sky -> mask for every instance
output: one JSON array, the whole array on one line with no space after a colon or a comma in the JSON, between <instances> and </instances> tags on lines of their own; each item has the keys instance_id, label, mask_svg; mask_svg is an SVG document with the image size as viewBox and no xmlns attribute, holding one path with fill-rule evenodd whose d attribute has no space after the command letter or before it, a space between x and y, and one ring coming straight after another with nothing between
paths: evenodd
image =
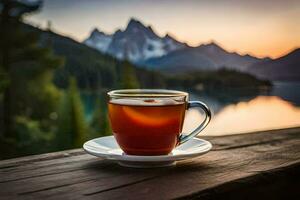
<instances>
[{"instance_id":1,"label":"sky","mask_svg":"<svg viewBox=\"0 0 300 200\"><path fill-rule=\"evenodd\" d=\"M45 0L43 7L40 12L26 17L26 21L42 27L46 26L48 20L50 20L52 25L53 30L61 34L69 36L76 40L81 41L88 37L92 29L96 27L100 30L107 33L112 33L117 29L124 29L132 16L146 25L151 25L154 30L158 35L163 36L168 33L180 41L185 42L191 46L195 46L212 41L216 42L228 51L235 51L241 54L248 54L260 57L268 56L274 58L281 56L300 46L300 0Z\"/></svg>"}]
</instances>

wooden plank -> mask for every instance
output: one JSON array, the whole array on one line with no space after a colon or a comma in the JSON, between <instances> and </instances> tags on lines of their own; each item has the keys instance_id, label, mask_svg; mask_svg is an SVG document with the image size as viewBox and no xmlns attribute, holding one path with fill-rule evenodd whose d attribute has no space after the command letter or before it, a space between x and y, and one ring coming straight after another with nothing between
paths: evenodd
<instances>
[{"instance_id":1,"label":"wooden plank","mask_svg":"<svg viewBox=\"0 0 300 200\"><path fill-rule=\"evenodd\" d=\"M134 169L121 167L113 163L86 154L81 150L74 150L40 155L15 159L0 161L0 199L95 199L147 199L198 198L205 199L216 198L223 199L253 198L257 191L264 192L263 188L267 188L274 197L285 197L284 194L288 197L299 194L295 188L300 185L299 171L300 167L300 128L280 130L218 137L207 137L214 145L213 150L205 156L190 160L178 162L177 167L157 169ZM281 188L288 192L283 192L277 188Z\"/></svg>"}]
</instances>

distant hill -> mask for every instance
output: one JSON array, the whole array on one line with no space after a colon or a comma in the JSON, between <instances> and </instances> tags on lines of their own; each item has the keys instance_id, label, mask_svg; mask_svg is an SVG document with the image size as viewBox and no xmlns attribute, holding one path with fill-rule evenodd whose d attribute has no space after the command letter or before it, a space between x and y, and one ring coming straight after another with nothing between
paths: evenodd
<instances>
[{"instance_id":1,"label":"distant hill","mask_svg":"<svg viewBox=\"0 0 300 200\"><path fill-rule=\"evenodd\" d=\"M144 64L152 68L166 71L181 72L200 70L216 70L221 68L234 69L241 71L245 71L246 67L254 63L261 61L261 59L248 55L243 56L236 53L232 53L228 52L215 43L213 42L208 44L204 44L197 47L188 47L178 50L172 52L164 56L157 58L153 58L146 61Z\"/></svg>"},{"instance_id":2,"label":"distant hill","mask_svg":"<svg viewBox=\"0 0 300 200\"><path fill-rule=\"evenodd\" d=\"M284 56L281 57L277 59L264 61L257 63L254 64L249 66L246 71L260 78L275 81L300 81L300 48L298 48Z\"/></svg>"}]
</instances>

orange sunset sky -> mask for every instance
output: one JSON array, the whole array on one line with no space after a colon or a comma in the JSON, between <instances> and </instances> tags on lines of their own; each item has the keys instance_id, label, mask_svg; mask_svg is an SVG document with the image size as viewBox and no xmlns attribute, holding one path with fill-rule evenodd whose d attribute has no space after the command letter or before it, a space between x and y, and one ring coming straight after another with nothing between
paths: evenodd
<instances>
[{"instance_id":1,"label":"orange sunset sky","mask_svg":"<svg viewBox=\"0 0 300 200\"><path fill-rule=\"evenodd\" d=\"M183 1L179 0L87 0L46 0L42 9L39 13L27 17L26 21L45 27L47 21L50 20L55 31L62 34L67 35L79 41L84 40L89 34L91 30L95 27L107 33L112 33L119 28L124 29L132 16L147 25L151 25L155 31L161 36L169 33L179 40L194 46L214 40L224 48L229 51L236 51L242 54L248 53L252 55L260 57L268 56L275 58L285 54L297 47L300 47L300 1L292 0L267 0L263 1L257 0L187 0Z\"/></svg>"}]
</instances>

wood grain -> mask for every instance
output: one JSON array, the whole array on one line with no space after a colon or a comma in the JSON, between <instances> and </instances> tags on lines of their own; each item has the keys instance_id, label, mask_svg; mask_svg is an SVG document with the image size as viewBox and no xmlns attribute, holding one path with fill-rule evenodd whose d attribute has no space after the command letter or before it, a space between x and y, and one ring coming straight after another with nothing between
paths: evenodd
<instances>
[{"instance_id":1,"label":"wood grain","mask_svg":"<svg viewBox=\"0 0 300 200\"><path fill-rule=\"evenodd\" d=\"M156 169L134 169L121 167L114 163L91 156L79 149L20 158L0 161L0 199L173 199L177 198L184 199L286 199L292 199L300 196L300 128L286 129L218 137L204 137L212 142L214 146L211 152L199 158L178 162L176 167Z\"/></svg>"}]
</instances>

